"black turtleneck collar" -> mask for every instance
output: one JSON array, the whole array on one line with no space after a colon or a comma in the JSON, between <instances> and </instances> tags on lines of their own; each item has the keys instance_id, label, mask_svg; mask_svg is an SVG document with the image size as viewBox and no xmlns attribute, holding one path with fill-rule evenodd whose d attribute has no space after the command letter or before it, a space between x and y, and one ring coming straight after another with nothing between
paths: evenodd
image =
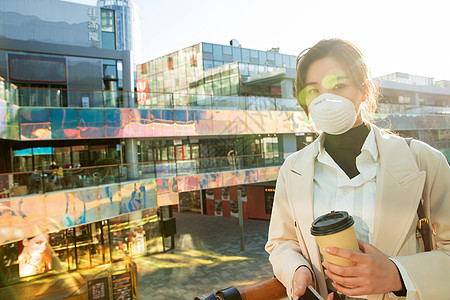
<instances>
[{"instance_id":1,"label":"black turtleneck collar","mask_svg":"<svg viewBox=\"0 0 450 300\"><path fill-rule=\"evenodd\" d=\"M369 132L369 125L363 123L363 124L353 128L342 134L334 135L324 133L324 147L327 152L346 174L350 179L360 174L356 167L356 157L361 153L361 149Z\"/></svg>"}]
</instances>

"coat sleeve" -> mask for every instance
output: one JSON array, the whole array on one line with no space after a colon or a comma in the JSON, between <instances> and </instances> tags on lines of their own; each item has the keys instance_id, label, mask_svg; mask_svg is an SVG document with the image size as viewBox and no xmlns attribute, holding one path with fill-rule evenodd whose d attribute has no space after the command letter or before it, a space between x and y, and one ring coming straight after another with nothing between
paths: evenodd
<instances>
[{"instance_id":1,"label":"coat sleeve","mask_svg":"<svg viewBox=\"0 0 450 300\"><path fill-rule=\"evenodd\" d=\"M285 165L283 165L280 170L277 181L271 218L269 228L268 241L265 247L266 251L270 254L269 259L272 265L275 276L286 288L287 295L292 297L293 291L293 276L298 267L305 266L311 270L311 266L301 253L301 250L296 232L294 216L288 198L286 191L286 184L284 176Z\"/></svg>"},{"instance_id":2,"label":"coat sleeve","mask_svg":"<svg viewBox=\"0 0 450 300\"><path fill-rule=\"evenodd\" d=\"M407 256L400 256L396 258L408 272L421 299L441 299L450 295L449 275L450 265L450 197L449 189L450 179L450 168L444 156L438 151L420 142L410 144L411 148L416 156L419 168L427 172L426 182L424 188L423 196L424 206L435 233L436 250Z\"/></svg>"}]
</instances>

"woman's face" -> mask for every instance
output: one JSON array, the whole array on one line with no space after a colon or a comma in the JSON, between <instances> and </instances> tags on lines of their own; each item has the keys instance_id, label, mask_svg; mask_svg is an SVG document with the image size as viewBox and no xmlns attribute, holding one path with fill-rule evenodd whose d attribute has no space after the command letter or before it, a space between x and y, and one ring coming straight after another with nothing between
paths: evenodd
<instances>
[{"instance_id":1,"label":"woman's face","mask_svg":"<svg viewBox=\"0 0 450 300\"><path fill-rule=\"evenodd\" d=\"M23 242L25 244L23 245L27 247L28 254L32 255L41 254L45 251L48 240L47 236L42 234L30 239Z\"/></svg>"},{"instance_id":2,"label":"woman's face","mask_svg":"<svg viewBox=\"0 0 450 300\"><path fill-rule=\"evenodd\" d=\"M353 127L358 126L362 124L362 119L360 109L360 105L363 100L364 95L355 84L349 75L345 67L335 58L331 56L327 56L312 63L307 70L305 90L306 98L306 104L308 107L311 102L320 95L326 93L332 93L346 98L353 102L357 115L357 119Z\"/></svg>"}]
</instances>

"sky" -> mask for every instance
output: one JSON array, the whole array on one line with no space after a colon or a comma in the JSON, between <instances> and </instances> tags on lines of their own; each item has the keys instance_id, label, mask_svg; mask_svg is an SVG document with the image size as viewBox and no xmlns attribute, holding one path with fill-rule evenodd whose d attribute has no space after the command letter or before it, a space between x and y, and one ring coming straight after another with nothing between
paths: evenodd
<instances>
[{"instance_id":1,"label":"sky","mask_svg":"<svg viewBox=\"0 0 450 300\"><path fill-rule=\"evenodd\" d=\"M244 48L267 50L278 46L281 53L295 55L312 46L320 40L334 37L349 40L361 50L374 77L396 72L402 72L421 76L432 77L436 80L450 80L450 0L371 0L245 0L134 0L140 10L142 26L142 63L201 42L207 42L228 45L231 39L237 39ZM68 0L93 6L97 0Z\"/></svg>"}]
</instances>

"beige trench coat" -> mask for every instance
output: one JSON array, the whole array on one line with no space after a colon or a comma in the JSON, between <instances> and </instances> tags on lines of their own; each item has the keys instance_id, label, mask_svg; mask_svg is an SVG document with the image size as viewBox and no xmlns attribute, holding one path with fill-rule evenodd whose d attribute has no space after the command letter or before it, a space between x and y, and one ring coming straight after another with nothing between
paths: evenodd
<instances>
[{"instance_id":1,"label":"beige trench coat","mask_svg":"<svg viewBox=\"0 0 450 300\"><path fill-rule=\"evenodd\" d=\"M416 292L408 292L407 299L450 299L450 168L444 156L438 151L419 141L413 140L409 147L403 139L385 132L373 125L379 156L379 161L376 182L375 226L372 244L386 255L395 258L403 265L413 282ZM313 221L313 185L314 163L318 154L318 140L287 158L280 170L278 177L266 251L270 254L270 260L276 277L285 285L288 295L292 295L292 283L294 271L301 265L305 265L314 271L315 287L325 299L327 292L319 251L314 238L310 233L310 227ZM425 213L432 223L435 234L432 239L437 249L427 253L421 253L421 243L416 234L418 202L423 199ZM368 299L389 299L387 295L370 295Z\"/></svg>"}]
</instances>

